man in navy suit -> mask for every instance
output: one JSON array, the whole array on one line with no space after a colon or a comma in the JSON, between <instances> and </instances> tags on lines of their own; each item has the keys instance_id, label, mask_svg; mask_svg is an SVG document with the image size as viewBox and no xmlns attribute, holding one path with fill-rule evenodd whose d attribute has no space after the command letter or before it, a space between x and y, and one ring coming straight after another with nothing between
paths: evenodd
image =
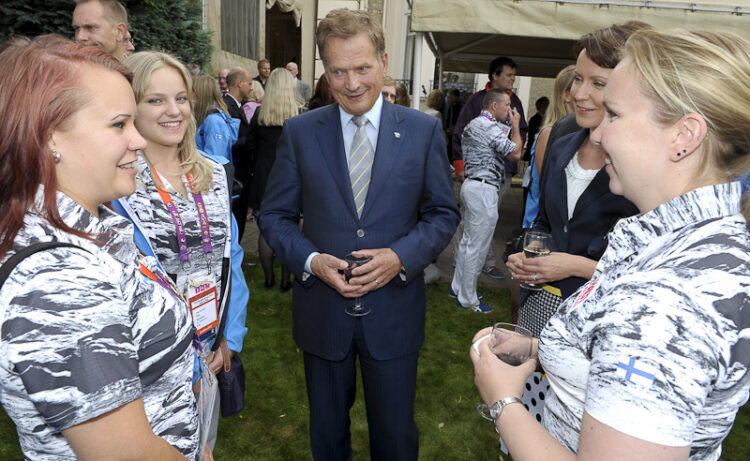
<instances>
[{"instance_id":1,"label":"man in navy suit","mask_svg":"<svg viewBox=\"0 0 750 461\"><path fill-rule=\"evenodd\" d=\"M268 181L259 219L260 229L282 263L296 274L293 295L293 337L303 351L309 404L312 454L316 460L346 460L352 457L348 414L355 398L356 358L360 360L369 430L372 460L417 460L419 435L413 418L418 352L424 340L425 295L422 271L450 241L459 220L440 125L436 118L382 101L381 88L388 67L382 28L366 11L334 10L317 26L317 42L335 103L287 120L277 147L277 157ZM341 272L348 266L343 259L351 251L356 256L370 256L372 260L354 270L348 283ZM345 312L358 296L369 314L355 318ZM304 215L303 229L297 227L299 215Z\"/></svg>"}]
</instances>

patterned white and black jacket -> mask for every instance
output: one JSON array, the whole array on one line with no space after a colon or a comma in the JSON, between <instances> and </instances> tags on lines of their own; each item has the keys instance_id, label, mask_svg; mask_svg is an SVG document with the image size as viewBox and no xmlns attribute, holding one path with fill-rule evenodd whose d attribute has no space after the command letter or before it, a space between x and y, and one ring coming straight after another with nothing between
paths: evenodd
<instances>
[{"instance_id":1,"label":"patterned white and black jacket","mask_svg":"<svg viewBox=\"0 0 750 461\"><path fill-rule=\"evenodd\" d=\"M583 410L599 421L632 437L667 446L691 446L690 460L717 460L721 454L721 444L731 428L737 411L748 399L750 352L750 234L740 210L741 187L737 182L699 188L672 200L643 215L622 219L609 235L609 244L590 281L562 303L541 334L539 358L549 377L552 393L547 396L544 423L548 431L568 448L577 452Z\"/></svg>"},{"instance_id":2,"label":"patterned white and black jacket","mask_svg":"<svg viewBox=\"0 0 750 461\"><path fill-rule=\"evenodd\" d=\"M510 127L495 120L489 112L483 111L467 125L463 132L461 143L463 154L466 178L482 179L498 187L505 181L505 172L504 159L516 149L516 144L509 139Z\"/></svg>"},{"instance_id":3,"label":"patterned white and black jacket","mask_svg":"<svg viewBox=\"0 0 750 461\"><path fill-rule=\"evenodd\" d=\"M195 459L198 445L198 425L195 400L191 385L192 363L192 327L187 307L171 292L148 279L139 269L141 263L153 271L157 262L151 257L142 258L134 245L132 224L106 207L100 206L96 218L63 193L57 192L58 208L67 225L98 236L95 242L55 229L32 208L27 212L24 225L4 261L23 248L35 243L56 240L73 244L81 248L61 247L33 254L19 263L0 291L0 402L17 427L21 448L26 458L37 460L78 459L61 431L85 422L141 397L152 430L190 459ZM41 206L43 192L41 186L37 194L37 207Z\"/></svg>"},{"instance_id":4,"label":"patterned white and black jacket","mask_svg":"<svg viewBox=\"0 0 750 461\"><path fill-rule=\"evenodd\" d=\"M232 239L232 218L227 179L224 167L212 160L208 159L213 168L210 189L202 195L209 223L211 243L213 252L209 260L204 253L197 210L185 176L181 177L188 192L188 197L183 197L162 177L162 183L172 199L184 224L190 263L190 268L185 268L181 263L174 221L162 200L152 177L150 166L139 151L137 163L138 173L135 193L118 201L125 207L130 218L141 230L161 265L175 282L181 293L185 293L188 279L202 276L205 272L209 261L218 286L220 303L220 318L224 319L220 328L230 350L240 352L247 329L245 325L248 292L244 278L239 268L242 260L242 250ZM211 343L215 350L217 343Z\"/></svg>"}]
</instances>

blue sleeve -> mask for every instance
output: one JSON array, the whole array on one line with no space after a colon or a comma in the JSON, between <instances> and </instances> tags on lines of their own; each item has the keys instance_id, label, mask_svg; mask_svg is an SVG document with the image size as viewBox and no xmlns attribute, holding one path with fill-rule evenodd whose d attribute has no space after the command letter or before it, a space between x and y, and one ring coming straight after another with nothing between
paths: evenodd
<instances>
[{"instance_id":1,"label":"blue sleeve","mask_svg":"<svg viewBox=\"0 0 750 461\"><path fill-rule=\"evenodd\" d=\"M196 141L199 145L198 148L213 158L223 158L229 161L227 154L231 146L232 137L224 121L219 117L208 116L200 127L196 136ZM200 146L199 136L201 131L203 132L203 146Z\"/></svg>"},{"instance_id":2,"label":"blue sleeve","mask_svg":"<svg viewBox=\"0 0 750 461\"><path fill-rule=\"evenodd\" d=\"M200 377L200 364L198 356L195 352L193 355L194 359L193 365L193 369L192 384L196 383Z\"/></svg>"},{"instance_id":3,"label":"blue sleeve","mask_svg":"<svg viewBox=\"0 0 750 461\"><path fill-rule=\"evenodd\" d=\"M424 181L417 222L408 233L391 244L390 248L398 255L406 272L408 282L421 275L425 267L431 263L449 243L454 234L460 218L454 195L453 183L447 161L445 144L439 120L433 118L431 139L424 168Z\"/></svg>"},{"instance_id":4,"label":"blue sleeve","mask_svg":"<svg viewBox=\"0 0 750 461\"><path fill-rule=\"evenodd\" d=\"M231 259L231 270L232 290L230 296L226 319L224 334L229 349L235 352L241 352L244 338L248 330L246 326L246 320L247 306L249 298L249 290L242 269L242 261L244 253L238 241L238 230L235 218L231 215L232 236Z\"/></svg>"}]
</instances>

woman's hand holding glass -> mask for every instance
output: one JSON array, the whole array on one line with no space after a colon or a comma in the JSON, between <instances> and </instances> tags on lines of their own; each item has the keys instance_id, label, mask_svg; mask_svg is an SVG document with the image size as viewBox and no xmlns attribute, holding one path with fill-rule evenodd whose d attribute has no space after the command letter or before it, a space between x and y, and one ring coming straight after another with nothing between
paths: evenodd
<instances>
[{"instance_id":1,"label":"woman's hand holding glass","mask_svg":"<svg viewBox=\"0 0 750 461\"><path fill-rule=\"evenodd\" d=\"M543 258L526 258L522 252L510 255L506 264L513 279L523 283L535 283L540 284L552 282L575 276L586 278L590 278L596 265L596 260L561 252L552 252Z\"/></svg>"},{"instance_id":2,"label":"woman's hand holding glass","mask_svg":"<svg viewBox=\"0 0 750 461\"><path fill-rule=\"evenodd\" d=\"M475 367L475 383L485 404L478 405L477 410L483 417L490 420L488 406L501 399L513 396L521 398L526 379L536 368L537 339L532 337L530 332L511 324L498 323L493 327L489 327L479 331L472 340L470 355Z\"/></svg>"}]
</instances>

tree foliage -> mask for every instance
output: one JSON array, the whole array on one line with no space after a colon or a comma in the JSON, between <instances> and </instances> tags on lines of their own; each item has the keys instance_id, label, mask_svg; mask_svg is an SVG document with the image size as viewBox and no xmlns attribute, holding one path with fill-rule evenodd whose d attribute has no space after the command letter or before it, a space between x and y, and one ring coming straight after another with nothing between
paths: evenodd
<instances>
[{"instance_id":1,"label":"tree foliage","mask_svg":"<svg viewBox=\"0 0 750 461\"><path fill-rule=\"evenodd\" d=\"M202 29L202 6L199 0L120 0L128 12L129 27L137 50L153 49L166 51L175 55L186 63L195 63L203 67L209 62L212 49L210 31ZM5 42L11 35L22 35L30 37L50 33L56 33L73 40L72 13L75 7L75 0L1 0L0 5L0 43Z\"/></svg>"}]
</instances>

